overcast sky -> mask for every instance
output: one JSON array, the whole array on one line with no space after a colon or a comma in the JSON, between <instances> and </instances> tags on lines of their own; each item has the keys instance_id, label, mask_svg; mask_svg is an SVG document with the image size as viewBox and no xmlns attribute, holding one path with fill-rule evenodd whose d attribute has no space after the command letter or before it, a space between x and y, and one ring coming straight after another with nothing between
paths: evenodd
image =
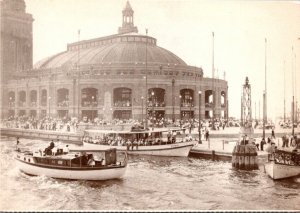
<instances>
[{"instance_id":1,"label":"overcast sky","mask_svg":"<svg viewBox=\"0 0 300 213\"><path fill-rule=\"evenodd\" d=\"M225 70L229 88L229 110L230 116L240 117L240 102L241 86L244 82L247 75L252 86L252 95L253 117L255 117L255 102L256 104L256 118L259 114L259 100L261 107L260 114L262 118L262 96L264 88L265 54L265 38L267 38L267 70L268 116L283 115L284 83L284 69L286 82L286 105L287 113L291 111L292 88L292 79L300 79L300 29L300 3L295 1L224 1L179 0L131 0L130 3L134 11L134 22L141 34L145 34L145 28L148 28L148 35L157 38L157 45L171 51L192 66L202 67L204 71L204 76L211 77L212 73L212 32L215 32L215 67L221 79ZM27 12L32 14L34 19L33 27L34 63L44 58L66 50L67 43L78 41L77 31L81 30L80 39L83 40L115 34L122 21L122 10L125 6L127 0L25 0L27 7ZM295 97L300 103L300 87L298 84L294 92Z\"/></svg>"}]
</instances>

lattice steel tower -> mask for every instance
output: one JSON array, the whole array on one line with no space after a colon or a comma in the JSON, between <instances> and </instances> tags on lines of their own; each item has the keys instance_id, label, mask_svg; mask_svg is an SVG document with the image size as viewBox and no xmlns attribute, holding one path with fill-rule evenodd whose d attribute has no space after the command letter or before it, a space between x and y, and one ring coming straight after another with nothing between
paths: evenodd
<instances>
[{"instance_id":1,"label":"lattice steel tower","mask_svg":"<svg viewBox=\"0 0 300 213\"><path fill-rule=\"evenodd\" d=\"M248 77L246 77L245 83L242 90L243 91L241 99L241 126L247 128L248 126L248 128L252 127L252 116L251 99L251 86L249 83Z\"/></svg>"}]
</instances>

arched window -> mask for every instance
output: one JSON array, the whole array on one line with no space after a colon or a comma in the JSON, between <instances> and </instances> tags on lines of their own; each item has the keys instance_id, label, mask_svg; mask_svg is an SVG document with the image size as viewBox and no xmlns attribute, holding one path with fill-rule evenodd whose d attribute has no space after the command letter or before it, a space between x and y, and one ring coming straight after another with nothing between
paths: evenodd
<instances>
[{"instance_id":1,"label":"arched window","mask_svg":"<svg viewBox=\"0 0 300 213\"><path fill-rule=\"evenodd\" d=\"M181 103L180 103L182 107L193 107L194 105L194 90L190 89L184 89L180 90L180 97Z\"/></svg>"},{"instance_id":2,"label":"arched window","mask_svg":"<svg viewBox=\"0 0 300 213\"><path fill-rule=\"evenodd\" d=\"M8 94L8 106L10 107L14 107L15 105L15 92L14 91L10 91Z\"/></svg>"},{"instance_id":3,"label":"arched window","mask_svg":"<svg viewBox=\"0 0 300 213\"><path fill-rule=\"evenodd\" d=\"M211 90L206 90L205 93L205 106L208 107L212 107L213 105L213 91Z\"/></svg>"},{"instance_id":4,"label":"arched window","mask_svg":"<svg viewBox=\"0 0 300 213\"><path fill-rule=\"evenodd\" d=\"M20 91L19 94L19 106L21 107L25 107L26 105L26 92L24 91Z\"/></svg>"},{"instance_id":5,"label":"arched window","mask_svg":"<svg viewBox=\"0 0 300 213\"><path fill-rule=\"evenodd\" d=\"M65 88L60 88L62 89L58 89L57 92L57 106L60 107L68 107L69 105L69 90Z\"/></svg>"},{"instance_id":6,"label":"arched window","mask_svg":"<svg viewBox=\"0 0 300 213\"><path fill-rule=\"evenodd\" d=\"M35 90L31 90L30 93L30 106L32 107L36 107L37 105L37 91Z\"/></svg>"},{"instance_id":7,"label":"arched window","mask_svg":"<svg viewBox=\"0 0 300 213\"><path fill-rule=\"evenodd\" d=\"M114 106L117 107L131 107L132 105L132 90L129 88L115 88L114 90L114 94L113 98Z\"/></svg>"},{"instance_id":8,"label":"arched window","mask_svg":"<svg viewBox=\"0 0 300 213\"><path fill-rule=\"evenodd\" d=\"M97 107L98 105L98 101L97 103L98 97L98 90L94 88L83 88L81 91L81 106L86 107Z\"/></svg>"},{"instance_id":9,"label":"arched window","mask_svg":"<svg viewBox=\"0 0 300 213\"><path fill-rule=\"evenodd\" d=\"M148 106L151 107L165 107L165 89L159 88L151 88L149 89L148 90Z\"/></svg>"},{"instance_id":10,"label":"arched window","mask_svg":"<svg viewBox=\"0 0 300 213\"><path fill-rule=\"evenodd\" d=\"M41 106L47 106L47 90L45 89L44 88L41 92Z\"/></svg>"}]
</instances>

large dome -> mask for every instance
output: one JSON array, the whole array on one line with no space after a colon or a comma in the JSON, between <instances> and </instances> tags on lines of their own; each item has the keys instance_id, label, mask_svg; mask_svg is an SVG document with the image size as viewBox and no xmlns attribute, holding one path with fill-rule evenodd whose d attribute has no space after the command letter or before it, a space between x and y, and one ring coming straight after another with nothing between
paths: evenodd
<instances>
[{"instance_id":1,"label":"large dome","mask_svg":"<svg viewBox=\"0 0 300 213\"><path fill-rule=\"evenodd\" d=\"M129 33L125 34L120 34L84 41L68 44L67 51L55 55L37 62L34 67L36 69L45 69L76 65L78 63L81 65L93 65L107 63L117 64L120 63L144 63L147 59L147 63L152 64L173 64L187 66L185 62L173 53L156 45L156 39L145 35L141 35L137 33ZM146 48L147 50L147 56L146 55Z\"/></svg>"}]
</instances>

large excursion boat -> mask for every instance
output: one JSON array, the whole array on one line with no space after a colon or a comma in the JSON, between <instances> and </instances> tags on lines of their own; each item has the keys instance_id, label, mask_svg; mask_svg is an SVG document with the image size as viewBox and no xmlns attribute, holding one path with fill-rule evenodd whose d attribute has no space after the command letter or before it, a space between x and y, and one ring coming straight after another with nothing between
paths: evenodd
<instances>
[{"instance_id":1,"label":"large excursion boat","mask_svg":"<svg viewBox=\"0 0 300 213\"><path fill-rule=\"evenodd\" d=\"M118 150L127 150L128 155L129 154L156 155L157 156L170 156L187 157L191 148L198 142L193 140L191 136L186 136L184 133L185 130L177 129L172 129L174 130L164 128L166 129L144 130L115 131L113 130L84 130L83 143L84 147L93 150L99 150L106 149L109 147L114 147Z\"/></svg>"},{"instance_id":2,"label":"large excursion boat","mask_svg":"<svg viewBox=\"0 0 300 213\"><path fill-rule=\"evenodd\" d=\"M274 154L273 155L265 165L265 170L268 175L274 180L279 179L288 178L300 175L300 154L299 150L295 149L293 152L281 150L276 150Z\"/></svg>"},{"instance_id":3,"label":"large excursion boat","mask_svg":"<svg viewBox=\"0 0 300 213\"><path fill-rule=\"evenodd\" d=\"M64 179L81 180L104 180L120 178L124 175L127 165L127 153L117 153L116 149L108 149L100 151L79 149L71 150L66 154L62 149L58 149L56 153L49 151L36 151L34 152L17 150L15 154L15 158L17 162L17 165L21 171L27 174L37 176L43 175L48 177ZM120 160L117 161L117 158L123 158Z\"/></svg>"}]
</instances>

